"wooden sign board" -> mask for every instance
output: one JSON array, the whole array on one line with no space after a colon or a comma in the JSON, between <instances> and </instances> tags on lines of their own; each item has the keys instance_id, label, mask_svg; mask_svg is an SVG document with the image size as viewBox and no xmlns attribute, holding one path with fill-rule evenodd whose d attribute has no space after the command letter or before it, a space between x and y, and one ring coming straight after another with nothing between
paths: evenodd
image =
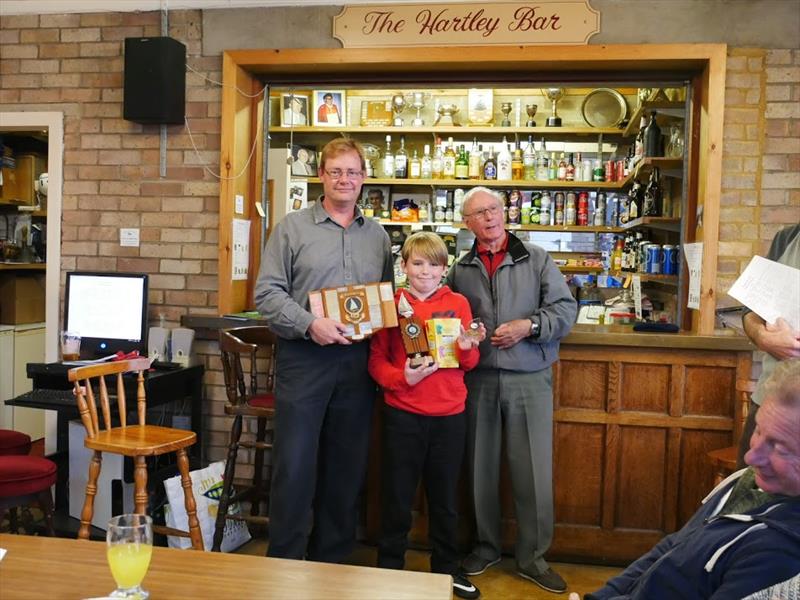
<instances>
[{"instance_id":1,"label":"wooden sign board","mask_svg":"<svg viewBox=\"0 0 800 600\"><path fill-rule=\"evenodd\" d=\"M315 317L327 317L343 323L348 329L342 334L350 340L361 340L386 327L394 327L398 325L396 309L394 304L392 283L387 282L361 284L316 290L309 293L310 310Z\"/></svg>"},{"instance_id":2,"label":"wooden sign board","mask_svg":"<svg viewBox=\"0 0 800 600\"><path fill-rule=\"evenodd\" d=\"M333 20L333 37L340 40L345 48L376 47L515 45L570 45L587 44L589 38L600 31L600 13L591 7L588 0L538 0L534 3L508 2L495 2L452 4L354 5L345 7Z\"/></svg>"}]
</instances>

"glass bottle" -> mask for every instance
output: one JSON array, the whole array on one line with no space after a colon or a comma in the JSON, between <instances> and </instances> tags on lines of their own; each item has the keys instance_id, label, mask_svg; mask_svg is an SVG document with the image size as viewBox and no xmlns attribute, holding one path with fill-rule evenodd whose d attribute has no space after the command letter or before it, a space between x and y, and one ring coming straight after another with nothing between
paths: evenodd
<instances>
[{"instance_id":1,"label":"glass bottle","mask_svg":"<svg viewBox=\"0 0 800 600\"><path fill-rule=\"evenodd\" d=\"M519 181L523 179L524 172L523 161L523 157L521 149L518 144L514 151L512 158L511 166L512 170L512 179Z\"/></svg>"},{"instance_id":2,"label":"glass bottle","mask_svg":"<svg viewBox=\"0 0 800 600\"><path fill-rule=\"evenodd\" d=\"M648 217L661 216L662 210L662 192L660 182L660 171L658 167L653 167L646 187L644 191L644 196L641 213L643 217Z\"/></svg>"},{"instance_id":3,"label":"glass bottle","mask_svg":"<svg viewBox=\"0 0 800 600\"><path fill-rule=\"evenodd\" d=\"M402 179L408 178L408 153L405 147L405 136L403 135L400 139L400 146L395 155L395 178Z\"/></svg>"},{"instance_id":4,"label":"glass bottle","mask_svg":"<svg viewBox=\"0 0 800 600\"><path fill-rule=\"evenodd\" d=\"M421 160L419 159L416 147L413 151L412 157L409 162L409 179L417 179L421 178Z\"/></svg>"},{"instance_id":5,"label":"glass bottle","mask_svg":"<svg viewBox=\"0 0 800 600\"><path fill-rule=\"evenodd\" d=\"M508 147L506 137L504 136L497 157L497 180L512 180L511 157Z\"/></svg>"},{"instance_id":6,"label":"glass bottle","mask_svg":"<svg viewBox=\"0 0 800 600\"><path fill-rule=\"evenodd\" d=\"M661 134L661 130L656 121L656 111L652 111L650 115L650 120L645 129L644 134L644 157L655 157L662 156L661 145L662 141Z\"/></svg>"},{"instance_id":7,"label":"glass bottle","mask_svg":"<svg viewBox=\"0 0 800 600\"><path fill-rule=\"evenodd\" d=\"M430 154L430 145L425 144L423 154L421 161L420 169L421 169L420 177L424 179L432 179L432 158Z\"/></svg>"},{"instance_id":8,"label":"glass bottle","mask_svg":"<svg viewBox=\"0 0 800 600\"><path fill-rule=\"evenodd\" d=\"M464 145L462 144L459 148L459 152L455 162L455 179L468 179L469 175L469 163Z\"/></svg>"},{"instance_id":9,"label":"glass bottle","mask_svg":"<svg viewBox=\"0 0 800 600\"><path fill-rule=\"evenodd\" d=\"M548 175L547 179L552 181L557 180L558 170L558 161L557 163L555 152L551 152L549 162Z\"/></svg>"},{"instance_id":10,"label":"glass bottle","mask_svg":"<svg viewBox=\"0 0 800 600\"><path fill-rule=\"evenodd\" d=\"M548 160L545 147L545 141L543 137L542 139L537 160L536 179L542 181L546 181L548 178Z\"/></svg>"},{"instance_id":11,"label":"glass bottle","mask_svg":"<svg viewBox=\"0 0 800 600\"><path fill-rule=\"evenodd\" d=\"M634 145L634 158L631 170L644 156L644 142L645 130L647 123L646 116L643 114L640 120L640 125Z\"/></svg>"},{"instance_id":12,"label":"glass bottle","mask_svg":"<svg viewBox=\"0 0 800 600\"><path fill-rule=\"evenodd\" d=\"M442 177L445 179L451 179L455 178L455 163L456 159L453 138L449 137L443 157Z\"/></svg>"},{"instance_id":13,"label":"glass bottle","mask_svg":"<svg viewBox=\"0 0 800 600\"><path fill-rule=\"evenodd\" d=\"M566 164L564 152L561 152L560 158L557 169L557 180L561 181L565 181L566 179L567 164Z\"/></svg>"},{"instance_id":14,"label":"glass bottle","mask_svg":"<svg viewBox=\"0 0 800 600\"><path fill-rule=\"evenodd\" d=\"M576 171L574 163L574 155L571 153L569 156L569 161L566 166L566 170L565 181L575 181L575 173Z\"/></svg>"},{"instance_id":15,"label":"glass bottle","mask_svg":"<svg viewBox=\"0 0 800 600\"><path fill-rule=\"evenodd\" d=\"M497 162L494 156L493 147L489 144L489 154L483 166L483 173L484 179L489 180L496 180L498 176L497 173Z\"/></svg>"},{"instance_id":16,"label":"glass bottle","mask_svg":"<svg viewBox=\"0 0 800 600\"><path fill-rule=\"evenodd\" d=\"M385 139L386 141L386 147L384 153L383 160L382 158L383 174L384 178L394 178L395 174L395 163L394 154L391 148L391 135L386 135Z\"/></svg>"},{"instance_id":17,"label":"glass bottle","mask_svg":"<svg viewBox=\"0 0 800 600\"><path fill-rule=\"evenodd\" d=\"M435 179L441 179L443 175L443 154L441 138L437 138L434 155L431 162L431 176Z\"/></svg>"},{"instance_id":18,"label":"glass bottle","mask_svg":"<svg viewBox=\"0 0 800 600\"><path fill-rule=\"evenodd\" d=\"M532 139L532 136L528 135L528 142L523 155L523 179L528 180L534 180L536 177L536 154Z\"/></svg>"},{"instance_id":19,"label":"glass bottle","mask_svg":"<svg viewBox=\"0 0 800 600\"><path fill-rule=\"evenodd\" d=\"M468 158L468 175L469 179L481 179L482 156L477 142L477 138L473 138L473 143Z\"/></svg>"}]
</instances>

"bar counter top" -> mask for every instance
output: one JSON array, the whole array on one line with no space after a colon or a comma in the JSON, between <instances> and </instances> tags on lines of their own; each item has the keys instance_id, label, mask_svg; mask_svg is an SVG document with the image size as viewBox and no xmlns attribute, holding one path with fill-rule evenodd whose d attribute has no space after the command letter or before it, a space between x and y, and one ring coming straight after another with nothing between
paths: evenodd
<instances>
[{"instance_id":1,"label":"bar counter top","mask_svg":"<svg viewBox=\"0 0 800 600\"><path fill-rule=\"evenodd\" d=\"M636 347L641 346L680 349L707 350L752 351L756 349L747 338L730 330L721 330L717 335L699 336L686 331L673 334L632 332L632 325L575 325L569 335L562 340L562 344L596 346L623 346ZM184 315L181 320L181 326L196 330L198 339L217 339L217 331L221 329L264 324L264 320L208 315Z\"/></svg>"}]
</instances>

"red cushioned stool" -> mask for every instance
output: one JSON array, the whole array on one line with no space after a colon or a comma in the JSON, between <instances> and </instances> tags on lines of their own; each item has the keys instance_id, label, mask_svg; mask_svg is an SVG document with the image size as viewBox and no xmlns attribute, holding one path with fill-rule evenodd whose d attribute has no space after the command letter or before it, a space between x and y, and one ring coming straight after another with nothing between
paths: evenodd
<instances>
[{"instance_id":1,"label":"red cushioned stool","mask_svg":"<svg viewBox=\"0 0 800 600\"><path fill-rule=\"evenodd\" d=\"M15 455L28 455L31 448L31 438L26 434L11 430L0 429L0 456Z\"/></svg>"},{"instance_id":2,"label":"red cushioned stool","mask_svg":"<svg viewBox=\"0 0 800 600\"><path fill-rule=\"evenodd\" d=\"M55 463L45 458L30 456L12 455L8 456L0 456L0 522L9 512L10 529L13 534L17 529L15 514L16 507L24 506L34 503L38 504L44 514L47 533L51 536L55 536L53 525L53 504L50 487L55 484L57 476L57 469Z\"/></svg>"},{"instance_id":3,"label":"red cushioned stool","mask_svg":"<svg viewBox=\"0 0 800 600\"><path fill-rule=\"evenodd\" d=\"M263 478L265 451L272 448L272 426L274 415L274 385L276 337L266 326L253 326L236 328L220 331L219 338L225 385L228 399L224 409L226 414L234 416L230 437L222 490L216 521L212 551L220 551L226 519L233 518L263 525L268 525L268 507L263 516L259 514L262 501L266 504L269 498L268 489L269 478ZM240 447L255 448L254 475L252 483L232 495L237 455ZM227 516L229 504L247 498L251 503L251 515ZM256 418L257 427L255 440L241 440L243 417ZM249 371L248 382L244 375ZM248 370L243 367L243 357ZM268 432L271 441L266 441ZM259 373L266 373L260 378Z\"/></svg>"}]
</instances>

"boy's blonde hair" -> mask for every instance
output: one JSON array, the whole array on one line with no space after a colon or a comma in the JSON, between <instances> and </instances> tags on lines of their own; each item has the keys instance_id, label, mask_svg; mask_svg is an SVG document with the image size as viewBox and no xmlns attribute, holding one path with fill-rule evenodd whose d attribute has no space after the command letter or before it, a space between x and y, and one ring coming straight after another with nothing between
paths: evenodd
<instances>
[{"instance_id":1,"label":"boy's blonde hair","mask_svg":"<svg viewBox=\"0 0 800 600\"><path fill-rule=\"evenodd\" d=\"M401 251L401 257L404 262L408 261L413 252L427 259L431 264L438 265L447 266L448 260L448 256L447 249L442 239L436 233L423 231L412 234L406 240Z\"/></svg>"}]
</instances>

